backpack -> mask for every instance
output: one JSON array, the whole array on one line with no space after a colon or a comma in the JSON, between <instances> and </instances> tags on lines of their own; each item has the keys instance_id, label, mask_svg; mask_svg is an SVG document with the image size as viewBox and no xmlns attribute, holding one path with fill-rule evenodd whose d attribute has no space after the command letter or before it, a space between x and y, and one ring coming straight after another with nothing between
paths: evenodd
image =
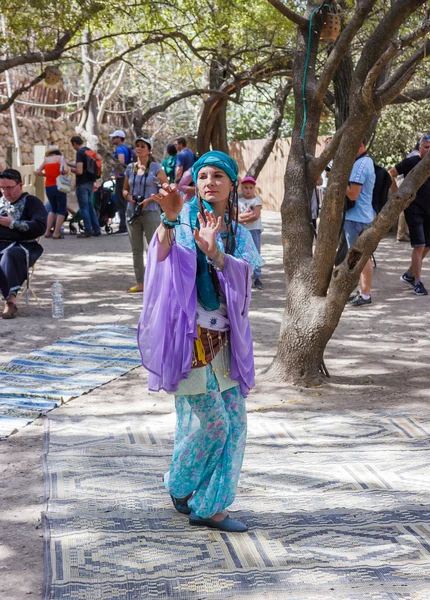
<instances>
[{"instance_id":1,"label":"backpack","mask_svg":"<svg viewBox=\"0 0 430 600\"><path fill-rule=\"evenodd\" d=\"M131 146L127 146L128 154L128 162L127 160L126 164L131 164L135 162L137 162L137 156L135 151L133 147Z\"/></svg>"},{"instance_id":2,"label":"backpack","mask_svg":"<svg viewBox=\"0 0 430 600\"><path fill-rule=\"evenodd\" d=\"M379 213L388 201L389 190L392 184L391 176L385 168L378 165L372 159L374 166L375 178L375 182L372 194L372 206L376 213ZM345 199L345 209L348 210L354 207L355 203L347 198ZM356 158L356 161L363 157L368 156L366 152L365 152Z\"/></svg>"},{"instance_id":3,"label":"backpack","mask_svg":"<svg viewBox=\"0 0 430 600\"><path fill-rule=\"evenodd\" d=\"M94 181L100 177L102 173L102 161L100 155L93 150L89 149L85 149L85 154L87 158L86 171L88 174L94 178Z\"/></svg>"},{"instance_id":4,"label":"backpack","mask_svg":"<svg viewBox=\"0 0 430 600\"><path fill-rule=\"evenodd\" d=\"M376 213L379 213L388 201L389 190L392 184L392 180L390 175L386 169L374 163L375 177L375 183L372 195L372 205Z\"/></svg>"}]
</instances>

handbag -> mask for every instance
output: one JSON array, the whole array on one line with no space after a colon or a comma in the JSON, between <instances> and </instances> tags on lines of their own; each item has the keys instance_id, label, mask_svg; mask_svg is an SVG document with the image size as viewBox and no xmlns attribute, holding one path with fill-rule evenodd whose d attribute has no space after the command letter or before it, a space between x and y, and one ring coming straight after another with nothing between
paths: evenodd
<instances>
[{"instance_id":1,"label":"handbag","mask_svg":"<svg viewBox=\"0 0 430 600\"><path fill-rule=\"evenodd\" d=\"M66 193L68 193L72 191L72 185L71 178L65 175L58 175L56 180L56 184L58 191Z\"/></svg>"},{"instance_id":2,"label":"handbag","mask_svg":"<svg viewBox=\"0 0 430 600\"><path fill-rule=\"evenodd\" d=\"M71 178L66 175L60 173L57 177L56 180L56 184L58 191L66 193L68 193L72 191L72 183ZM63 157L61 157L60 166L61 172L63 169Z\"/></svg>"}]
</instances>

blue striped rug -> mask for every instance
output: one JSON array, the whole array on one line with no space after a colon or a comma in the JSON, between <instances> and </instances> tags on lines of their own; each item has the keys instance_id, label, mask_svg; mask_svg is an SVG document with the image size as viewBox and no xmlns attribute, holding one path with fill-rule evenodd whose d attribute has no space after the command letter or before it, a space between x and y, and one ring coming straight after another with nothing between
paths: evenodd
<instances>
[{"instance_id":1,"label":"blue striped rug","mask_svg":"<svg viewBox=\"0 0 430 600\"><path fill-rule=\"evenodd\" d=\"M0 364L0 439L7 437L48 411L73 398L77 397L122 375L141 364L136 338L136 329L120 326L99 326L33 352L26 356L21 356L5 364Z\"/></svg>"},{"instance_id":2,"label":"blue striped rug","mask_svg":"<svg viewBox=\"0 0 430 600\"><path fill-rule=\"evenodd\" d=\"M249 434L238 494L233 506L233 515L247 523L250 529L241 535L190 527L187 518L175 511L160 478L169 467L175 423L174 414L96 416L92 415L70 417L56 413L49 418L43 462L46 488L46 503L43 518L45 541L45 600L279 600L429 600L430 581L430 417L427 410L412 409L405 404L404 409L372 410L285 411L248 414Z\"/></svg>"}]
</instances>

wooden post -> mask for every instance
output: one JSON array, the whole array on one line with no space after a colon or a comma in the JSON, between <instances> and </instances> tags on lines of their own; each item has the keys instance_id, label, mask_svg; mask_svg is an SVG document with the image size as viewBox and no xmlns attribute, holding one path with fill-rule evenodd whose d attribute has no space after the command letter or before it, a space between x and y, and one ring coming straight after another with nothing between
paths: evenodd
<instances>
[{"instance_id":1,"label":"wooden post","mask_svg":"<svg viewBox=\"0 0 430 600\"><path fill-rule=\"evenodd\" d=\"M46 150L46 145L34 145L33 149L34 163L34 170L38 169L43 162L45 156ZM44 177L39 176L35 176L35 194L44 204L47 200L45 193L45 184Z\"/></svg>"}]
</instances>

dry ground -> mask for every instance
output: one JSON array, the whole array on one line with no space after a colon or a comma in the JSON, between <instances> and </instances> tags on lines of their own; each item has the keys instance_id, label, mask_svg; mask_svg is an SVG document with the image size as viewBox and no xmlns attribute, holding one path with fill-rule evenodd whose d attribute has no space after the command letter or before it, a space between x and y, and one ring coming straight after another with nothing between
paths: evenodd
<instances>
[{"instance_id":1,"label":"dry ground","mask_svg":"<svg viewBox=\"0 0 430 600\"><path fill-rule=\"evenodd\" d=\"M328 412L333 409L399 407L404 404L427 405L429 400L430 348L429 333L430 297L415 297L409 287L398 280L409 260L410 248L391 237L382 242L376 254L378 265L374 278L373 305L355 309L347 307L326 355L326 362L332 377L320 388L302 389L266 382L263 376L257 377L257 386L248 399L249 411L266 406L278 406L280 410L293 411L311 408ZM33 285L44 307L39 309L32 301L27 308L21 300L18 319L11 321L0 321L0 357L3 362L97 324L108 323L135 326L139 317L142 295L128 295L123 291L133 282L132 265L128 238L124 236L103 236L97 239L80 240L67 235L63 241L44 240L45 252L38 264ZM40 456L43 450L43 427L40 419L0 443L0 600L22 600L30 595L40 599L43 579L43 541L40 526L40 513L43 508L43 486ZM261 369L269 363L274 352L283 308L284 287L278 214L265 212L264 216L263 255L268 262L263 272L264 290L253 295L251 313L257 369ZM144 413L170 410L171 399L163 394L149 394L146 390L143 369L137 370L57 409L56 415L88 414L113 415L128 413L144 419ZM57 323L50 315L50 285L56 277L63 283L65 290L65 318ZM430 268L425 268L423 279L430 284Z\"/></svg>"}]
</instances>

